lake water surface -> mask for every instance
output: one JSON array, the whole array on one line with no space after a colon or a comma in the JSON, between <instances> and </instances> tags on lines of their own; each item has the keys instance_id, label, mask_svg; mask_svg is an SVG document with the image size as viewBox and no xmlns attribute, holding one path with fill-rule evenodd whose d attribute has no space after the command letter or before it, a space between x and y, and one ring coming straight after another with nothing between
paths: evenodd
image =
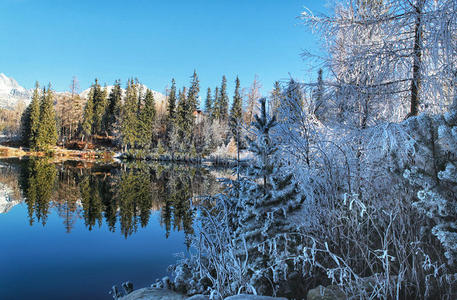
<instances>
[{"instance_id":1,"label":"lake water surface","mask_svg":"<svg viewBox=\"0 0 457 300\"><path fill-rule=\"evenodd\" d=\"M111 287L130 280L138 288L150 285L156 279L167 275L167 266L176 262L175 254L187 252L187 236L193 232L193 212L189 198L216 193L219 187L215 177L207 170L178 165L116 164L74 162L54 163L46 159L0 159L0 299L113 299L108 293Z\"/></svg>"}]
</instances>

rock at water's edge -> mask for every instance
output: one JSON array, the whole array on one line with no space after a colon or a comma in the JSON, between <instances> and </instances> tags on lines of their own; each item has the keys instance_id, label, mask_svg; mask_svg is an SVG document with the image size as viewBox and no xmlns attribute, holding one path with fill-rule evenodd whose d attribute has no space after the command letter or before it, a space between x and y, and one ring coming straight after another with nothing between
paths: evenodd
<instances>
[{"instance_id":1,"label":"rock at water's edge","mask_svg":"<svg viewBox=\"0 0 457 300\"><path fill-rule=\"evenodd\" d=\"M343 300L347 298L346 296L341 290L338 286L333 285L326 287L319 285L319 286L313 289L309 290L307 296L307 300Z\"/></svg>"},{"instance_id":2,"label":"rock at water's edge","mask_svg":"<svg viewBox=\"0 0 457 300\"><path fill-rule=\"evenodd\" d=\"M231 296L224 299L225 300L288 300L285 298L281 298L265 296L261 296L246 294L241 294L239 295Z\"/></svg>"},{"instance_id":3,"label":"rock at water's edge","mask_svg":"<svg viewBox=\"0 0 457 300\"><path fill-rule=\"evenodd\" d=\"M205 295L198 294L196 295L195 295L186 299L187 300L209 300L209 297Z\"/></svg>"},{"instance_id":4,"label":"rock at water's edge","mask_svg":"<svg viewBox=\"0 0 457 300\"><path fill-rule=\"evenodd\" d=\"M149 288L144 288L136 290L129 294L123 297L119 298L119 300L183 300L187 298L187 297L181 294L175 292L171 290L159 288L153 288L147 287Z\"/></svg>"}]
</instances>

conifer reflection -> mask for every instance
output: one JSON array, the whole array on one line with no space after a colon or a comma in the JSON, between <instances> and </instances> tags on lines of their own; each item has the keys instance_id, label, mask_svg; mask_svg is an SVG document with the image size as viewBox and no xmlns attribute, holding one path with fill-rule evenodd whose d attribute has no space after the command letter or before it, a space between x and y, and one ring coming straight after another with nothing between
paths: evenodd
<instances>
[{"instance_id":1,"label":"conifer reflection","mask_svg":"<svg viewBox=\"0 0 457 300\"><path fill-rule=\"evenodd\" d=\"M81 198L80 188L76 179L72 172L66 168L61 168L61 172L59 172L59 176L57 189L56 196L54 203L57 209L59 216L63 219L63 223L65 227L67 233L70 233L73 227L77 220L80 216L80 208L79 201Z\"/></svg>"},{"instance_id":2,"label":"conifer reflection","mask_svg":"<svg viewBox=\"0 0 457 300\"><path fill-rule=\"evenodd\" d=\"M28 209L29 222L31 225L34 223L35 219L45 225L49 214L50 202L56 187L57 171L55 166L45 159L31 158L22 169L23 174L21 175L22 180L21 184L23 192Z\"/></svg>"},{"instance_id":3,"label":"conifer reflection","mask_svg":"<svg viewBox=\"0 0 457 300\"><path fill-rule=\"evenodd\" d=\"M152 212L160 210L160 222L168 238L171 231L184 231L186 236L193 233L193 212L190 200L198 195L216 193L218 185L213 177L209 175L207 171L186 166L138 164L110 165L90 165L85 163L71 162L56 164L42 158L32 158L21 162L16 162L20 171L19 181L21 190L27 206L29 223L33 225L35 221L45 225L50 212L53 208L62 220L66 232L70 233L77 220L82 219L87 229L91 230L106 225L109 230L113 232L117 230L127 238L149 223Z\"/></svg>"}]
</instances>

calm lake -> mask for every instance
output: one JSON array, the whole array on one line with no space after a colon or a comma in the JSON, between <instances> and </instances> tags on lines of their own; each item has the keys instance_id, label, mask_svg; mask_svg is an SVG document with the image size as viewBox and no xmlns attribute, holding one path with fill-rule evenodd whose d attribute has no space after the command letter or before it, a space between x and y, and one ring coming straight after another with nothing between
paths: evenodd
<instances>
[{"instance_id":1,"label":"calm lake","mask_svg":"<svg viewBox=\"0 0 457 300\"><path fill-rule=\"evenodd\" d=\"M176 262L176 253L187 253L187 236L193 232L193 212L189 198L198 201L197 196L217 193L220 187L216 180L216 175L206 170L181 165L139 164L113 164L78 162L68 162L53 163L46 159L0 159L0 299L113 299L108 293L112 286L130 280L136 288L148 286L157 279L167 275L167 266Z\"/></svg>"}]
</instances>

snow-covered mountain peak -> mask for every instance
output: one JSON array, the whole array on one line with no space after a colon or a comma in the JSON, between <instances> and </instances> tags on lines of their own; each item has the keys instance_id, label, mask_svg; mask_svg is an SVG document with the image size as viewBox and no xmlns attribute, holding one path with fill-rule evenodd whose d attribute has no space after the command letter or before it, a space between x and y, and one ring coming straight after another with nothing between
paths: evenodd
<instances>
[{"instance_id":1,"label":"snow-covered mountain peak","mask_svg":"<svg viewBox=\"0 0 457 300\"><path fill-rule=\"evenodd\" d=\"M0 92L8 92L8 93L12 90L17 90L22 92L26 92L26 89L19 85L15 79L7 76L3 73L0 73Z\"/></svg>"},{"instance_id":2,"label":"snow-covered mountain peak","mask_svg":"<svg viewBox=\"0 0 457 300\"><path fill-rule=\"evenodd\" d=\"M19 85L17 81L13 78L9 77L3 73L0 73L0 107L7 108L13 108L21 100L27 103L29 102L31 94L30 91Z\"/></svg>"},{"instance_id":3,"label":"snow-covered mountain peak","mask_svg":"<svg viewBox=\"0 0 457 300\"><path fill-rule=\"evenodd\" d=\"M19 101L23 101L27 104L31 101L32 90L28 90L20 85L18 83L14 78L6 76L4 73L0 73L0 108L14 109ZM164 105L166 98L162 93L152 90L157 105ZM90 87L80 93L80 96L87 99L90 91ZM141 85L141 89L144 94L148 88L144 85ZM58 92L54 92L58 95L62 95L69 94L69 92ZM107 86L108 95L111 91L114 86ZM125 93L124 88L121 92Z\"/></svg>"}]
</instances>

